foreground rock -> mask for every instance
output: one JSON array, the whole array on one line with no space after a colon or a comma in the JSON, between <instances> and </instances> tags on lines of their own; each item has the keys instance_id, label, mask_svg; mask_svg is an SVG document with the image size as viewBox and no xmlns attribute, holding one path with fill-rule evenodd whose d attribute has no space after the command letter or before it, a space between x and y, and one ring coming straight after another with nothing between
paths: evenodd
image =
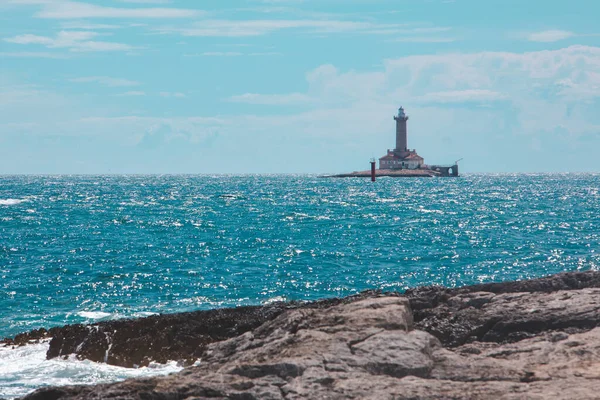
<instances>
[{"instance_id":1,"label":"foreground rock","mask_svg":"<svg viewBox=\"0 0 600 400\"><path fill-rule=\"evenodd\" d=\"M379 292L367 291L354 296L339 299L335 298L308 303L279 303L262 306L252 306L150 316L145 318L108 321L87 325L78 324L52 328L48 330L41 329L18 335L14 338L1 340L0 345L20 346L43 339L51 338L47 358L67 357L73 355L82 360L88 360L126 367L148 366L151 362L165 363L171 360L177 360L186 365L191 365L202 356L208 344L235 337L252 330L273 319L285 311L294 308L325 308L340 304L349 303L376 295Z\"/></svg>"},{"instance_id":2,"label":"foreground rock","mask_svg":"<svg viewBox=\"0 0 600 400\"><path fill-rule=\"evenodd\" d=\"M512 342L531 337L543 332L561 330L571 333L583 331L599 326L600 316L598 305L600 298L600 272L588 271L586 272L558 274L543 278L530 280L483 284L451 289L439 287L428 287L409 290L405 294L410 300L417 328L425 330L433 334L446 346L456 346L474 341L499 342Z\"/></svg>"},{"instance_id":3,"label":"foreground rock","mask_svg":"<svg viewBox=\"0 0 600 400\"><path fill-rule=\"evenodd\" d=\"M201 357L201 364L168 377L128 381L105 385L40 389L25 399L267 399L340 398L400 399L417 398L593 399L600 393L600 321L600 272L586 272L557 275L537 280L472 286L458 289L425 288L409 291L403 296L368 292L352 298L330 300L309 304L275 305L260 318L259 308L237 309L240 313L252 316L235 325L232 310L221 310L221 319L210 319L216 325L204 326L198 321L199 333L218 325L213 338L199 342L192 331L189 335L193 355ZM234 336L218 341L225 331Z\"/></svg>"}]
</instances>

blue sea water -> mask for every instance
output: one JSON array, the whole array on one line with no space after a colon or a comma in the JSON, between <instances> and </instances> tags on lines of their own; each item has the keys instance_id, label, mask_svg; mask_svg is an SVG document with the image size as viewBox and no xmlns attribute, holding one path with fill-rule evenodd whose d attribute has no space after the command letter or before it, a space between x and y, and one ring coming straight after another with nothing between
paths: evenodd
<instances>
[{"instance_id":1,"label":"blue sea water","mask_svg":"<svg viewBox=\"0 0 600 400\"><path fill-rule=\"evenodd\" d=\"M367 289L400 290L421 285L438 284L448 286L537 277L562 271L597 269L600 264L600 174L472 174L457 178L380 178L375 184L363 179L325 179L307 175L187 176L0 176L0 338L37 328L109 319L286 300L307 300L348 295ZM23 368L0 372L0 397L15 396L47 382L57 384L53 377L37 383L34 365L25 375ZM97 382L131 376L112 372L98 375ZM26 357L0 351L0 359L30 360L33 350ZM61 368L73 368L75 361L65 361Z\"/></svg>"}]
</instances>

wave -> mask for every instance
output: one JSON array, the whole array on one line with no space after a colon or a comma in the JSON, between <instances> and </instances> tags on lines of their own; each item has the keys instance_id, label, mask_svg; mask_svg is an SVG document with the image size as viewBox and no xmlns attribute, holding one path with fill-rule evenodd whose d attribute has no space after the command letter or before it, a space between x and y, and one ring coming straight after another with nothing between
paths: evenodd
<instances>
[{"instance_id":1,"label":"wave","mask_svg":"<svg viewBox=\"0 0 600 400\"><path fill-rule=\"evenodd\" d=\"M25 199L17 199L9 198L7 199L0 199L0 205L10 206L11 205L15 205L28 201Z\"/></svg>"},{"instance_id":2,"label":"wave","mask_svg":"<svg viewBox=\"0 0 600 400\"><path fill-rule=\"evenodd\" d=\"M112 316L112 314L104 312L98 311L82 311L77 313L78 316L88 319L103 319Z\"/></svg>"},{"instance_id":3,"label":"wave","mask_svg":"<svg viewBox=\"0 0 600 400\"><path fill-rule=\"evenodd\" d=\"M149 366L135 369L119 367L85 360L81 362L73 357L66 359L58 359L46 360L46 354L48 347L48 341L14 348L10 346L0 348L0 397L7 399L12 399L23 396L38 388L45 386L56 386L94 384L113 382L130 378L145 377L165 375L179 371L183 368L173 361L166 364L150 364Z\"/></svg>"}]
</instances>

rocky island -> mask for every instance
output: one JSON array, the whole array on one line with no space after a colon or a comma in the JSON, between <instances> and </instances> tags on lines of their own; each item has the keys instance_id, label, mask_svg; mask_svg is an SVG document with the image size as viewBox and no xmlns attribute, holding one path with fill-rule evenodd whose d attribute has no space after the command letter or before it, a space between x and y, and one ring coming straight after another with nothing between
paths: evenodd
<instances>
[{"instance_id":1,"label":"rocky island","mask_svg":"<svg viewBox=\"0 0 600 400\"><path fill-rule=\"evenodd\" d=\"M361 178L370 177L374 180L377 177L391 177L395 178L404 177L459 177L458 160L449 165L428 165L424 163L424 158L419 155L415 149L408 149L407 138L408 133L407 126L407 122L409 118L406 114L404 108L400 107L397 114L393 117L396 122L396 145L394 149L388 149L386 154L379 159L379 169L375 168L375 159L371 160L372 167L371 171L353 171L355 172L321 176L324 178L343 178L356 177Z\"/></svg>"},{"instance_id":2,"label":"rocky island","mask_svg":"<svg viewBox=\"0 0 600 400\"><path fill-rule=\"evenodd\" d=\"M4 344L19 345L52 336L47 356L51 358L75 354L80 358L130 367L155 361L180 360L190 366L171 376L129 380L111 384L42 388L23 398L29 400L54 399L452 399L598 399L600 391L600 272L588 271L560 274L534 280L483 284L458 288L426 287L399 293L365 292L355 296L304 303L280 303L271 305L154 316L140 319L103 322L89 326L75 325L35 331L5 340Z\"/></svg>"}]
</instances>

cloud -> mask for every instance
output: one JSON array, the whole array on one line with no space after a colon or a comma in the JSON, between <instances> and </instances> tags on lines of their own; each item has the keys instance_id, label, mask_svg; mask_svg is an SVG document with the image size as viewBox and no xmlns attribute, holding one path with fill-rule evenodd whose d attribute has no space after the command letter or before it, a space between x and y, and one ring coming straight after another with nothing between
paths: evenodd
<instances>
[{"instance_id":1,"label":"cloud","mask_svg":"<svg viewBox=\"0 0 600 400\"><path fill-rule=\"evenodd\" d=\"M548 30L546 31L536 32L528 35L528 40L536 42L554 42L570 38L576 36L573 32L560 30Z\"/></svg>"},{"instance_id":2,"label":"cloud","mask_svg":"<svg viewBox=\"0 0 600 400\"><path fill-rule=\"evenodd\" d=\"M229 52L207 52L196 54L184 54L185 57L195 57L199 56L206 57L232 57L249 56L253 57L260 56L277 56L283 54L279 52L252 52L248 53L227 51Z\"/></svg>"},{"instance_id":3,"label":"cloud","mask_svg":"<svg viewBox=\"0 0 600 400\"><path fill-rule=\"evenodd\" d=\"M303 3L307 0L260 0L260 2L267 4L292 4Z\"/></svg>"},{"instance_id":4,"label":"cloud","mask_svg":"<svg viewBox=\"0 0 600 400\"><path fill-rule=\"evenodd\" d=\"M171 3L171 0L119 0L119 1L124 3L143 4L166 4Z\"/></svg>"},{"instance_id":5,"label":"cloud","mask_svg":"<svg viewBox=\"0 0 600 400\"><path fill-rule=\"evenodd\" d=\"M126 44L120 43L89 40L98 36L98 33L89 31L60 31L54 38L50 37L27 34L20 35L10 38L3 39L7 42L25 45L42 45L51 48L67 48L71 51L85 52L98 51L127 51L135 48Z\"/></svg>"},{"instance_id":6,"label":"cloud","mask_svg":"<svg viewBox=\"0 0 600 400\"><path fill-rule=\"evenodd\" d=\"M0 57L21 58L39 58L60 59L64 59L69 57L62 54L46 52L0 52Z\"/></svg>"},{"instance_id":7,"label":"cloud","mask_svg":"<svg viewBox=\"0 0 600 400\"><path fill-rule=\"evenodd\" d=\"M520 53L503 52L453 53L446 54L411 56L385 60L381 71L342 71L333 65L323 65L305 74L308 87L306 93L272 94L249 93L230 97L228 101L263 105L296 104L302 106L304 111L303 123L312 125L311 132L327 134L346 129L350 132L375 129L369 125L382 118L387 121L386 113L405 103L421 118L421 123L433 132L444 129L444 124L464 127L465 121L470 121L469 133L494 131L534 135L545 132L565 131L570 135L585 135L595 131L600 124L596 109L600 100L600 47L572 46L563 49ZM351 118L353 126L341 125L335 128L335 118ZM424 109L437 117L429 121ZM472 103L486 107L478 111ZM319 120L309 121L309 115Z\"/></svg>"},{"instance_id":8,"label":"cloud","mask_svg":"<svg viewBox=\"0 0 600 400\"><path fill-rule=\"evenodd\" d=\"M117 95L120 96L126 96L124 97L133 96L144 96L147 94L143 91L130 91Z\"/></svg>"},{"instance_id":9,"label":"cloud","mask_svg":"<svg viewBox=\"0 0 600 400\"><path fill-rule=\"evenodd\" d=\"M570 77L559 80L556 83L559 88L559 93L564 96L582 101L591 99L596 97L600 97L600 71L586 71L578 74L572 74Z\"/></svg>"},{"instance_id":10,"label":"cloud","mask_svg":"<svg viewBox=\"0 0 600 400\"><path fill-rule=\"evenodd\" d=\"M389 42L412 43L448 43L456 41L458 40L452 36L440 36L440 34L448 32L453 29L449 27L415 27L411 28L394 29L389 32L390 35L403 35L403 36L386 40Z\"/></svg>"},{"instance_id":11,"label":"cloud","mask_svg":"<svg viewBox=\"0 0 600 400\"><path fill-rule=\"evenodd\" d=\"M456 38L450 37L434 37L416 36L414 37L406 37L398 38L390 40L390 42L415 43L448 43L456 41Z\"/></svg>"},{"instance_id":12,"label":"cloud","mask_svg":"<svg viewBox=\"0 0 600 400\"><path fill-rule=\"evenodd\" d=\"M115 78L103 76L92 76L90 77L82 77L78 78L70 79L71 82L80 83L97 83L105 86L114 87L120 87L137 86L141 84L139 82L126 79L119 78Z\"/></svg>"},{"instance_id":13,"label":"cloud","mask_svg":"<svg viewBox=\"0 0 600 400\"><path fill-rule=\"evenodd\" d=\"M526 88L531 87L536 83L554 85L558 79L562 79L572 73L576 74L583 70L590 69L595 71L600 63L600 48L576 45L556 50L547 50L521 53L501 52L455 53L436 55L418 55L386 60L384 64L387 70L394 71L405 71L413 84L420 83L426 87L431 86L438 89L442 87L450 89L465 88L488 89L494 85ZM528 78L534 81L522 82L509 79L509 77L516 78Z\"/></svg>"},{"instance_id":14,"label":"cloud","mask_svg":"<svg viewBox=\"0 0 600 400\"><path fill-rule=\"evenodd\" d=\"M418 98L417 100L424 103L453 103L476 102L485 102L501 100L506 98L506 96L499 92L485 89L468 89L466 90L456 90L437 92L428 93Z\"/></svg>"},{"instance_id":15,"label":"cloud","mask_svg":"<svg viewBox=\"0 0 600 400\"><path fill-rule=\"evenodd\" d=\"M13 5L37 5L41 6L41 10L34 14L34 17L52 19L75 19L98 18L144 18L155 19L186 18L195 17L205 14L201 10L170 8L130 8L108 7L75 1L31 0L7 0L7 3ZM153 4L157 4L157 1L144 1L143 3ZM142 3L141 1L128 1L131 3Z\"/></svg>"},{"instance_id":16,"label":"cloud","mask_svg":"<svg viewBox=\"0 0 600 400\"><path fill-rule=\"evenodd\" d=\"M206 20L200 21L188 27L165 27L157 28L155 32L166 34L180 34L184 36L229 37L259 36L283 30L297 30L314 33L330 33L359 32L371 34L386 34L397 32L401 25L395 24L377 24L371 22L311 19L299 20L279 20Z\"/></svg>"},{"instance_id":17,"label":"cloud","mask_svg":"<svg viewBox=\"0 0 600 400\"><path fill-rule=\"evenodd\" d=\"M201 56L216 57L232 57L243 56L244 54L245 53L237 52L205 52L200 54ZM185 55L188 56L194 56L192 55Z\"/></svg>"},{"instance_id":18,"label":"cloud","mask_svg":"<svg viewBox=\"0 0 600 400\"><path fill-rule=\"evenodd\" d=\"M263 94L247 93L245 94L232 96L228 98L228 101L232 102L252 104L273 105L281 105L300 104L310 102L311 98L304 94L298 93L282 94L269 94L271 95Z\"/></svg>"},{"instance_id":19,"label":"cloud","mask_svg":"<svg viewBox=\"0 0 600 400\"><path fill-rule=\"evenodd\" d=\"M41 11L34 15L40 18L63 19L92 18L187 18L202 15L198 10L166 8L124 8L106 7L83 3L73 2L66 2L48 5Z\"/></svg>"},{"instance_id":20,"label":"cloud","mask_svg":"<svg viewBox=\"0 0 600 400\"><path fill-rule=\"evenodd\" d=\"M95 30L101 30L118 29L122 27L120 25L108 24L104 24L92 23L84 21L65 21L60 24L63 29L67 29L88 30L86 31Z\"/></svg>"},{"instance_id":21,"label":"cloud","mask_svg":"<svg viewBox=\"0 0 600 400\"><path fill-rule=\"evenodd\" d=\"M174 117L170 118L150 117L130 115L115 117L84 117L72 122L79 129L87 129L98 133L111 131L116 132L128 132L129 136L120 138L125 142L131 145L143 143L150 139L157 132L163 132L166 134L161 136L160 141L164 143L178 139L182 139L186 142L191 143L198 143L217 134L229 122L220 118L210 117Z\"/></svg>"},{"instance_id":22,"label":"cloud","mask_svg":"<svg viewBox=\"0 0 600 400\"><path fill-rule=\"evenodd\" d=\"M225 117L204 115L163 118L116 114L95 104L75 117L69 114L79 104L55 106L49 114L35 92L8 94L2 98L10 105L0 107L0 119L6 124L26 123L33 114L42 128L24 125L18 129L44 133L48 131L75 137L83 133L103 139L122 150L140 143L214 143L215 148L201 155L208 160L205 168L230 168L226 172L239 171L250 164L254 171L308 171L342 171L360 168L360 163L394 145L392 114L403 104L410 115L409 145L419 150L428 162L445 163L465 156L471 170L548 170L580 168L598 169L600 165L592 150L600 138L600 47L572 46L560 49L528 52L477 52L406 56L384 60L379 66L362 70L347 70L331 64L322 65L305 73L305 89L281 94L233 92ZM247 103L264 105L259 115L247 115ZM169 170L173 163L161 163L153 158L152 171ZM225 166L219 163L224 153L234 162ZM282 113L277 104L295 104ZM15 111L14 101L19 103L20 114ZM316 160L307 166L305 159ZM247 148L257 149L248 155Z\"/></svg>"}]
</instances>

